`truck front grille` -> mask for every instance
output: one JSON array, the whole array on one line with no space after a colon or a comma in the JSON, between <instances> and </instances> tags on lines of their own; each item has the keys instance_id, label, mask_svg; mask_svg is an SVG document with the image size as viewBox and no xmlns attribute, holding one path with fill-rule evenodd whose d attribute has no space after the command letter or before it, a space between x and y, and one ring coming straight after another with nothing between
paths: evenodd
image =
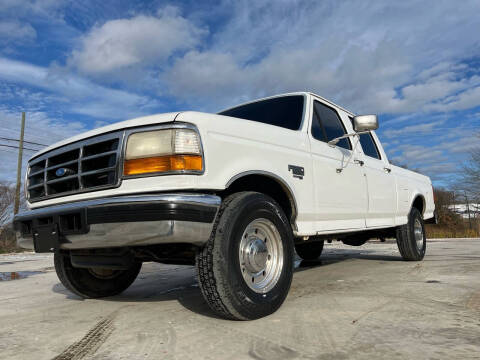
<instances>
[{"instance_id":1,"label":"truck front grille","mask_svg":"<svg viewBox=\"0 0 480 360\"><path fill-rule=\"evenodd\" d=\"M38 201L56 197L114 187L118 185L119 179L119 161L123 136L123 131L94 137L70 144L48 152L30 161L27 175L27 197L30 202Z\"/></svg>"}]
</instances>

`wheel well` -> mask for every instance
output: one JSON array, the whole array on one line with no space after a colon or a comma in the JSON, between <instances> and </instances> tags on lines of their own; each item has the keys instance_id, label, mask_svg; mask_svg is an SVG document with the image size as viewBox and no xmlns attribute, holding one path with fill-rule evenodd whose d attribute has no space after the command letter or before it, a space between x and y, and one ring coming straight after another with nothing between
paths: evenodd
<instances>
[{"instance_id":1,"label":"wheel well","mask_svg":"<svg viewBox=\"0 0 480 360\"><path fill-rule=\"evenodd\" d=\"M416 208L423 216L424 209L425 203L424 205L424 200L422 196L417 196L414 201L412 205L413 208Z\"/></svg>"},{"instance_id":2,"label":"wheel well","mask_svg":"<svg viewBox=\"0 0 480 360\"><path fill-rule=\"evenodd\" d=\"M223 191L219 195L223 198L233 193L243 191L256 191L267 195L273 198L278 203L285 213L291 224L293 229L296 229L295 222L296 214L297 214L295 201L289 189L277 179L268 175L258 174L252 174L243 176L235 180Z\"/></svg>"}]
</instances>

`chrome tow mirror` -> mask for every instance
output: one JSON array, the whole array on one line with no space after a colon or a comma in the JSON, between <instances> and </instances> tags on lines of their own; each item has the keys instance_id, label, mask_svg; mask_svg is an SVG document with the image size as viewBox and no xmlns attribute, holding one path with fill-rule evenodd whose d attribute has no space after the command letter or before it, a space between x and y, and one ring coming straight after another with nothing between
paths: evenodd
<instances>
[{"instance_id":1,"label":"chrome tow mirror","mask_svg":"<svg viewBox=\"0 0 480 360\"><path fill-rule=\"evenodd\" d=\"M376 115L358 115L360 116L355 116L353 119L353 125L355 132L359 132L370 131L378 129L379 125L378 123L378 119Z\"/></svg>"},{"instance_id":2,"label":"chrome tow mirror","mask_svg":"<svg viewBox=\"0 0 480 360\"><path fill-rule=\"evenodd\" d=\"M353 126L356 133L349 133L339 137L333 139L328 142L329 145L333 147L341 140L346 138L351 137L372 131L378 129L379 125L378 124L378 119L376 115L361 115L353 117Z\"/></svg>"}]
</instances>

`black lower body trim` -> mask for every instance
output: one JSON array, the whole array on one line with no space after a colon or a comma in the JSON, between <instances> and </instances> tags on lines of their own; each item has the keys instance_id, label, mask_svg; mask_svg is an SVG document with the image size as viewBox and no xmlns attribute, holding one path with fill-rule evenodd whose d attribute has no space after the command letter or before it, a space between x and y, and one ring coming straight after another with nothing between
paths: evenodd
<instances>
[{"instance_id":1,"label":"black lower body trim","mask_svg":"<svg viewBox=\"0 0 480 360\"><path fill-rule=\"evenodd\" d=\"M87 224L129 222L167 220L190 221L209 223L213 222L217 209L216 207L203 205L179 203L167 203L160 202L156 203L115 204L92 207L87 208Z\"/></svg>"}]
</instances>

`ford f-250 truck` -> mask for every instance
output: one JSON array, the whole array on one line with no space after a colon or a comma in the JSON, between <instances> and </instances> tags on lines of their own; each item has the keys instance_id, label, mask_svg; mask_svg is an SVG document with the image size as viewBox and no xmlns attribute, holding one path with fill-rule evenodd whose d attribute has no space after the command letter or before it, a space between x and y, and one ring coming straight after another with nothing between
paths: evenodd
<instances>
[{"instance_id":1,"label":"ford f-250 truck","mask_svg":"<svg viewBox=\"0 0 480 360\"><path fill-rule=\"evenodd\" d=\"M373 238L396 237L402 259L418 261L424 257L426 248L424 221L434 217L433 189L429 177L391 165L374 131L379 126L375 115L358 116L314 94L301 92L281 95L246 103L215 114L188 111L148 116L117 123L81 134L46 148L30 158L26 180L26 197L30 210L14 217L19 245L40 252L54 252L54 265L59 278L65 287L81 297L93 298L117 295L133 283L144 261L183 264L196 264L201 291L210 307L221 316L232 319L254 319L270 314L280 307L287 295L292 279L295 251L302 259L314 259L320 256L325 240L335 239L356 247Z\"/></svg>"}]
</instances>

